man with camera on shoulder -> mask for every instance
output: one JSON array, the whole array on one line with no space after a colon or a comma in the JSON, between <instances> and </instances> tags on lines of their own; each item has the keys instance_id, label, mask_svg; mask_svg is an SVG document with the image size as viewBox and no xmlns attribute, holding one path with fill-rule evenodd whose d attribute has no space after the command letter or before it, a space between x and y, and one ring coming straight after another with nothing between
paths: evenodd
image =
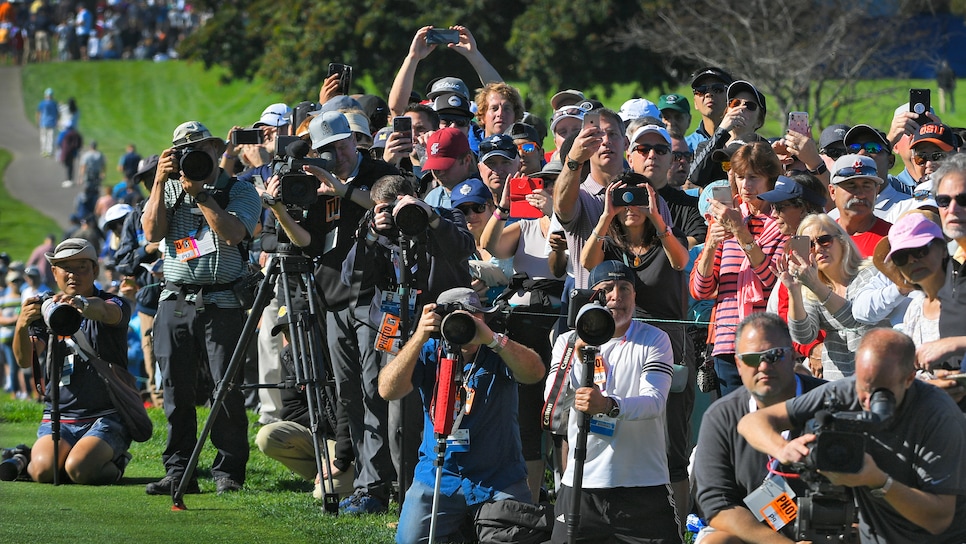
<instances>
[{"instance_id":1,"label":"man with camera on shoulder","mask_svg":"<svg viewBox=\"0 0 966 544\"><path fill-rule=\"evenodd\" d=\"M261 210L260 198L251 183L239 183L227 172L216 166L227 145L196 120L178 125L174 132L172 146L161 154L151 192L142 214L142 224L145 236L151 243L165 240L164 274L166 282L160 296L154 327L155 353L164 381L164 404L168 425L168 438L163 457L166 477L145 487L150 495L170 495L173 487L179 485L197 440L196 399L198 386L198 365L208 363L215 384L225 379L229 361L244 324L245 310L234 290L248 271L247 252L238 246L252 236ZM222 409L217 412L211 434L212 443L218 450L212 470L218 493L237 491L244 485L249 449L247 435L247 417L240 388L230 388ZM193 473L185 492L200 493Z\"/></svg>"},{"instance_id":2,"label":"man with camera on shoulder","mask_svg":"<svg viewBox=\"0 0 966 544\"><path fill-rule=\"evenodd\" d=\"M803 463L806 471L817 471L835 485L851 488L858 510L860 540L864 543L922 542L927 541L958 543L966 539L966 469L961 458L966 441L966 421L951 398L941 390L915 378L915 345L909 337L895 330L879 328L866 332L856 353L855 376L826 384L805 394L748 414L738 423L738 432L756 449L769 455L783 464ZM788 442L780 433L786 429L803 429L813 417L823 428L815 431L813 422L807 432ZM845 472L843 463L856 461L853 472ZM833 469L843 466L841 471L827 470L828 460L835 458ZM865 423L855 431L856 423Z\"/></svg>"},{"instance_id":3,"label":"man with camera on shoulder","mask_svg":"<svg viewBox=\"0 0 966 544\"><path fill-rule=\"evenodd\" d=\"M526 467L521 452L517 413L517 383L537 383L544 375L543 363L534 351L492 331L484 321L485 310L475 292L465 286L441 292L434 303L424 305L415 333L379 374L379 393L388 400L403 398L415 388L421 393L423 407L423 437L413 483L407 492L395 541L407 544L428 542L432 516L437 441L432 417L435 387L445 385L446 376L437 377L444 347L439 335L448 342L461 341L466 343L446 347L459 353L455 371L463 377L456 389L453 430L447 438L437 520L437 533L440 541L476 540L475 534L467 535L460 530L484 503L509 499L529 503L530 493L526 478Z\"/></svg>"}]
</instances>

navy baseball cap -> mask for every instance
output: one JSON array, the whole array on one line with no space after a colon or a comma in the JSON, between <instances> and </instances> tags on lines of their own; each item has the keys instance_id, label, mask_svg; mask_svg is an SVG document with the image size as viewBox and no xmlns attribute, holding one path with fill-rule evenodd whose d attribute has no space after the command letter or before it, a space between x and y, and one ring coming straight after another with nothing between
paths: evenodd
<instances>
[{"instance_id":1,"label":"navy baseball cap","mask_svg":"<svg viewBox=\"0 0 966 544\"><path fill-rule=\"evenodd\" d=\"M825 198L804 187L793 179L785 176L778 176L774 189L758 195L758 199L773 203L780 202L797 198L802 198L807 201L811 202L820 206L824 206L826 202Z\"/></svg>"},{"instance_id":2,"label":"navy baseball cap","mask_svg":"<svg viewBox=\"0 0 966 544\"><path fill-rule=\"evenodd\" d=\"M619 261L613 260L604 261L598 265L591 271L588 285L591 289L603 281L620 280L627 281L634 284L636 277L633 271L625 264Z\"/></svg>"}]
</instances>

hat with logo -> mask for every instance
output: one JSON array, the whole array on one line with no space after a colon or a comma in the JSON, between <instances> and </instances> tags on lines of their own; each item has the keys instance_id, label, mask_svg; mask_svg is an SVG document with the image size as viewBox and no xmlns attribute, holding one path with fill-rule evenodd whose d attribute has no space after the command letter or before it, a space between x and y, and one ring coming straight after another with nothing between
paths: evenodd
<instances>
[{"instance_id":1,"label":"hat with logo","mask_svg":"<svg viewBox=\"0 0 966 544\"><path fill-rule=\"evenodd\" d=\"M657 108L662 111L666 109L674 110L686 114L690 114L691 109L689 101L683 95L677 94L668 94L666 95L661 95L657 104Z\"/></svg>"},{"instance_id":2,"label":"hat with logo","mask_svg":"<svg viewBox=\"0 0 966 544\"><path fill-rule=\"evenodd\" d=\"M578 104L585 100L585 96L581 91L572 89L556 92L551 99L551 107L555 110L557 110L564 106Z\"/></svg>"},{"instance_id":3,"label":"hat with logo","mask_svg":"<svg viewBox=\"0 0 966 544\"><path fill-rule=\"evenodd\" d=\"M470 152L469 142L466 135L454 126L434 131L428 138L426 142L427 157L422 166L422 171L435 170L448 170L460 158Z\"/></svg>"},{"instance_id":4,"label":"hat with logo","mask_svg":"<svg viewBox=\"0 0 966 544\"><path fill-rule=\"evenodd\" d=\"M908 213L901 216L891 227L888 234L890 249L884 260L888 263L896 251L923 247L936 240L944 241L944 235L941 227L927 216L920 213Z\"/></svg>"},{"instance_id":5,"label":"hat with logo","mask_svg":"<svg viewBox=\"0 0 966 544\"><path fill-rule=\"evenodd\" d=\"M625 264L619 261L613 260L604 261L595 267L590 273L588 284L589 288L594 288L597 284L607 281L626 281L634 284L636 277L633 271Z\"/></svg>"},{"instance_id":6,"label":"hat with logo","mask_svg":"<svg viewBox=\"0 0 966 544\"><path fill-rule=\"evenodd\" d=\"M734 81L733 77L725 71L717 67L706 67L696 71L692 76L692 80L691 85L693 89L701 79L708 78L713 78L722 81L724 84L729 85Z\"/></svg>"},{"instance_id":7,"label":"hat with logo","mask_svg":"<svg viewBox=\"0 0 966 544\"><path fill-rule=\"evenodd\" d=\"M457 287L442 292L437 298L436 303L440 305L445 304L461 304L466 311L485 313L492 311L492 309L485 308L482 304L478 295L473 289L465 287Z\"/></svg>"},{"instance_id":8,"label":"hat with logo","mask_svg":"<svg viewBox=\"0 0 966 544\"><path fill-rule=\"evenodd\" d=\"M312 118L309 127L309 132L313 149L318 149L335 142L348 138L352 135L352 130L345 115L337 111L326 111Z\"/></svg>"},{"instance_id":9,"label":"hat with logo","mask_svg":"<svg viewBox=\"0 0 966 544\"><path fill-rule=\"evenodd\" d=\"M284 103L276 103L267 107L262 113L259 120L252 127L269 126L276 127L285 126L291 124L291 119L292 109Z\"/></svg>"},{"instance_id":10,"label":"hat with logo","mask_svg":"<svg viewBox=\"0 0 966 544\"><path fill-rule=\"evenodd\" d=\"M377 132L373 138L373 142L371 148L375 148L384 149L386 146L389 138L393 132L392 127L388 126L384 127Z\"/></svg>"},{"instance_id":11,"label":"hat with logo","mask_svg":"<svg viewBox=\"0 0 966 544\"><path fill-rule=\"evenodd\" d=\"M55 265L67 260L76 259L87 259L97 263L97 252L93 245L85 239L79 238L68 238L57 245L54 251L45 253L46 258L50 264Z\"/></svg>"},{"instance_id":12,"label":"hat with logo","mask_svg":"<svg viewBox=\"0 0 966 544\"><path fill-rule=\"evenodd\" d=\"M638 119L644 117L653 117L660 120L660 111L654 103L644 98L634 98L624 102L618 113L622 120L626 122L634 119Z\"/></svg>"},{"instance_id":13,"label":"hat with logo","mask_svg":"<svg viewBox=\"0 0 966 544\"><path fill-rule=\"evenodd\" d=\"M504 134L495 134L480 142L479 147L480 157L479 162L483 163L490 158L494 156L500 156L510 160L516 159L519 155L518 149L511 136Z\"/></svg>"},{"instance_id":14,"label":"hat with logo","mask_svg":"<svg viewBox=\"0 0 966 544\"><path fill-rule=\"evenodd\" d=\"M765 97L754 85L747 81L743 80L738 80L730 84L727 91L727 98L729 101L735 97L739 92L747 92L756 97L756 102L761 109L763 114L765 113L767 109Z\"/></svg>"},{"instance_id":15,"label":"hat with logo","mask_svg":"<svg viewBox=\"0 0 966 544\"><path fill-rule=\"evenodd\" d=\"M868 141L874 141L880 143L884 146L891 152L892 150L892 145L889 141L885 133L867 124L858 124L848 130L843 141L846 147L848 147L853 144Z\"/></svg>"},{"instance_id":16,"label":"hat with logo","mask_svg":"<svg viewBox=\"0 0 966 544\"><path fill-rule=\"evenodd\" d=\"M39 268L35 266L27 266L24 270L24 276L38 278L42 275Z\"/></svg>"},{"instance_id":17,"label":"hat with logo","mask_svg":"<svg viewBox=\"0 0 966 544\"><path fill-rule=\"evenodd\" d=\"M375 95L368 94L359 96L357 100L361 105L369 120L369 126L374 129L378 129L386 126L390 110L388 105L382 97Z\"/></svg>"},{"instance_id":18,"label":"hat with logo","mask_svg":"<svg viewBox=\"0 0 966 544\"><path fill-rule=\"evenodd\" d=\"M834 162L831 172L831 183L836 185L852 179L862 178L863 179L870 179L877 182L877 184L882 184L883 180L878 175L878 171L876 163L871 157L854 154L848 154L842 156Z\"/></svg>"},{"instance_id":19,"label":"hat with logo","mask_svg":"<svg viewBox=\"0 0 966 544\"><path fill-rule=\"evenodd\" d=\"M433 80L429 85L427 95L430 100L434 100L440 95L447 93L455 93L461 95L467 103L470 101L470 93L467 85L462 79L454 77L443 77Z\"/></svg>"},{"instance_id":20,"label":"hat with logo","mask_svg":"<svg viewBox=\"0 0 966 544\"><path fill-rule=\"evenodd\" d=\"M224 141L220 138L212 136L211 132L202 124L196 121L188 121L178 126L173 132L172 141L173 147L178 148L203 142L214 140L224 145Z\"/></svg>"},{"instance_id":21,"label":"hat with logo","mask_svg":"<svg viewBox=\"0 0 966 544\"><path fill-rule=\"evenodd\" d=\"M723 148L713 151L711 155L711 159L716 162L724 162L729 161L733 155L738 149L747 144L747 142L740 140L732 140Z\"/></svg>"},{"instance_id":22,"label":"hat with logo","mask_svg":"<svg viewBox=\"0 0 966 544\"><path fill-rule=\"evenodd\" d=\"M474 178L470 178L456 185L451 193L451 204L454 209L463 203L484 204L493 200L493 195L491 191L480 179Z\"/></svg>"},{"instance_id":23,"label":"hat with logo","mask_svg":"<svg viewBox=\"0 0 966 544\"><path fill-rule=\"evenodd\" d=\"M666 128L653 124L646 125L639 128L635 131L631 139L631 143L636 143L644 134L655 134L660 136L666 141L668 145L672 145L671 138Z\"/></svg>"},{"instance_id":24,"label":"hat with logo","mask_svg":"<svg viewBox=\"0 0 966 544\"><path fill-rule=\"evenodd\" d=\"M510 126L511 127L508 133L511 139L516 140L526 140L526 141L539 143L542 141L539 137L537 130L534 126L525 123L517 122Z\"/></svg>"},{"instance_id":25,"label":"hat with logo","mask_svg":"<svg viewBox=\"0 0 966 544\"><path fill-rule=\"evenodd\" d=\"M845 124L834 124L825 128L822 132L819 139L819 150L824 150L831 145L840 142L844 142L846 135L851 128Z\"/></svg>"},{"instance_id":26,"label":"hat with logo","mask_svg":"<svg viewBox=\"0 0 966 544\"><path fill-rule=\"evenodd\" d=\"M757 196L760 199L772 203L780 202L796 198L800 198L823 207L826 203L826 198L804 187L793 179L785 176L779 175L773 189Z\"/></svg>"},{"instance_id":27,"label":"hat with logo","mask_svg":"<svg viewBox=\"0 0 966 544\"><path fill-rule=\"evenodd\" d=\"M437 95L434 100L432 106L435 111L441 115L462 117L463 118L471 118L473 115L470 109L469 101L459 93L453 92L445 92Z\"/></svg>"},{"instance_id":28,"label":"hat with logo","mask_svg":"<svg viewBox=\"0 0 966 544\"><path fill-rule=\"evenodd\" d=\"M951 151L958 146L957 137L949 126L939 123L925 123L919 127L919 130L913 135L910 147L915 148L919 143L927 142L935 144L943 151L947 152Z\"/></svg>"}]
</instances>

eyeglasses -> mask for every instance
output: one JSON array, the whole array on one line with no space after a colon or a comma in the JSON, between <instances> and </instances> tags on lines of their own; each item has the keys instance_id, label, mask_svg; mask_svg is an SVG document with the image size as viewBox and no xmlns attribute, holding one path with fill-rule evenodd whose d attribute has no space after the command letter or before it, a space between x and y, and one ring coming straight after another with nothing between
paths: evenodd
<instances>
[{"instance_id":1,"label":"eyeglasses","mask_svg":"<svg viewBox=\"0 0 966 544\"><path fill-rule=\"evenodd\" d=\"M481 156L494 151L504 151L513 153L514 157L517 152L517 147L509 137L496 136L481 142L480 141L479 148Z\"/></svg>"},{"instance_id":2,"label":"eyeglasses","mask_svg":"<svg viewBox=\"0 0 966 544\"><path fill-rule=\"evenodd\" d=\"M864 143L856 143L850 144L847 148L850 154L857 154L864 150L867 154L872 155L881 153L887 149L883 144L876 142L866 142Z\"/></svg>"},{"instance_id":3,"label":"eyeglasses","mask_svg":"<svg viewBox=\"0 0 966 544\"><path fill-rule=\"evenodd\" d=\"M783 360L792 349L791 347L777 347L771 349L759 352L752 352L737 354L736 357L749 367L757 368L763 360L770 364L775 364Z\"/></svg>"},{"instance_id":4,"label":"eyeglasses","mask_svg":"<svg viewBox=\"0 0 966 544\"><path fill-rule=\"evenodd\" d=\"M473 204L471 205L465 205L457 206L457 209L461 211L464 215L468 215L471 213L478 214L482 214L486 213L487 209L487 204Z\"/></svg>"},{"instance_id":5,"label":"eyeglasses","mask_svg":"<svg viewBox=\"0 0 966 544\"><path fill-rule=\"evenodd\" d=\"M962 193L955 195L947 195L937 194L935 198L936 203L939 208L947 208L951 203L954 200L959 207L966 207L966 193Z\"/></svg>"},{"instance_id":6,"label":"eyeglasses","mask_svg":"<svg viewBox=\"0 0 966 544\"><path fill-rule=\"evenodd\" d=\"M912 155L912 161L918 166L923 166L930 161L934 163L937 163L943 160L947 157L947 153L939 151L921 154L916 153Z\"/></svg>"},{"instance_id":7,"label":"eyeglasses","mask_svg":"<svg viewBox=\"0 0 966 544\"><path fill-rule=\"evenodd\" d=\"M440 128L446 128L451 126L461 128L466 128L469 124L470 120L465 118L444 118L440 117Z\"/></svg>"},{"instance_id":8,"label":"eyeglasses","mask_svg":"<svg viewBox=\"0 0 966 544\"><path fill-rule=\"evenodd\" d=\"M693 154L689 152L684 152L672 151L672 160L678 162L691 162L693 159Z\"/></svg>"},{"instance_id":9,"label":"eyeglasses","mask_svg":"<svg viewBox=\"0 0 966 544\"><path fill-rule=\"evenodd\" d=\"M728 107L733 108L744 106L748 111L755 112L759 108L759 104L753 101L734 98L728 102Z\"/></svg>"},{"instance_id":10,"label":"eyeglasses","mask_svg":"<svg viewBox=\"0 0 966 544\"><path fill-rule=\"evenodd\" d=\"M531 154L535 152L537 148L535 143L526 142L528 143L519 144L517 147L521 154L525 154L527 155Z\"/></svg>"},{"instance_id":11,"label":"eyeglasses","mask_svg":"<svg viewBox=\"0 0 966 544\"><path fill-rule=\"evenodd\" d=\"M891 259L895 264L897 266L901 267L906 265L911 257L918 261L920 261L928 255L932 245L931 243L924 246L917 248L898 250L892 254Z\"/></svg>"},{"instance_id":12,"label":"eyeglasses","mask_svg":"<svg viewBox=\"0 0 966 544\"><path fill-rule=\"evenodd\" d=\"M798 204L794 203L790 201L776 203L772 204L773 210L777 213L781 213L787 208L792 207L797 208L802 207Z\"/></svg>"},{"instance_id":13,"label":"eyeglasses","mask_svg":"<svg viewBox=\"0 0 966 544\"><path fill-rule=\"evenodd\" d=\"M828 234L824 234L810 240L810 248L818 249L819 247L824 248L830 247L832 243L837 237L836 235Z\"/></svg>"},{"instance_id":14,"label":"eyeglasses","mask_svg":"<svg viewBox=\"0 0 966 544\"><path fill-rule=\"evenodd\" d=\"M648 144L641 144L634 147L631 151L638 153L643 156L647 156L652 150L658 155L663 156L671 152L670 146L663 144L658 144L654 145Z\"/></svg>"},{"instance_id":15,"label":"eyeglasses","mask_svg":"<svg viewBox=\"0 0 966 544\"><path fill-rule=\"evenodd\" d=\"M66 273L75 275L86 274L92 271L93 267L92 263L88 261L83 261L85 262L72 265L67 265L59 264L54 266L62 270Z\"/></svg>"},{"instance_id":16,"label":"eyeglasses","mask_svg":"<svg viewBox=\"0 0 966 544\"><path fill-rule=\"evenodd\" d=\"M692 88L695 95L701 94L702 95L706 95L710 93L717 94L723 94L727 89L726 85L719 83L709 85L700 85Z\"/></svg>"}]
</instances>

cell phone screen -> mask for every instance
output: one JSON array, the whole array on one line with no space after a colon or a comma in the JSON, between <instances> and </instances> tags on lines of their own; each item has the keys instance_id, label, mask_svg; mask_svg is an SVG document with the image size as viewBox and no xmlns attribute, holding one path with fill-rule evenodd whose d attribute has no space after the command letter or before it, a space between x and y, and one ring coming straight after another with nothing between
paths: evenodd
<instances>
[{"instance_id":1,"label":"cell phone screen","mask_svg":"<svg viewBox=\"0 0 966 544\"><path fill-rule=\"evenodd\" d=\"M427 45L452 43L454 44L459 43L459 31L454 29L431 28L427 33L426 38Z\"/></svg>"}]
</instances>

